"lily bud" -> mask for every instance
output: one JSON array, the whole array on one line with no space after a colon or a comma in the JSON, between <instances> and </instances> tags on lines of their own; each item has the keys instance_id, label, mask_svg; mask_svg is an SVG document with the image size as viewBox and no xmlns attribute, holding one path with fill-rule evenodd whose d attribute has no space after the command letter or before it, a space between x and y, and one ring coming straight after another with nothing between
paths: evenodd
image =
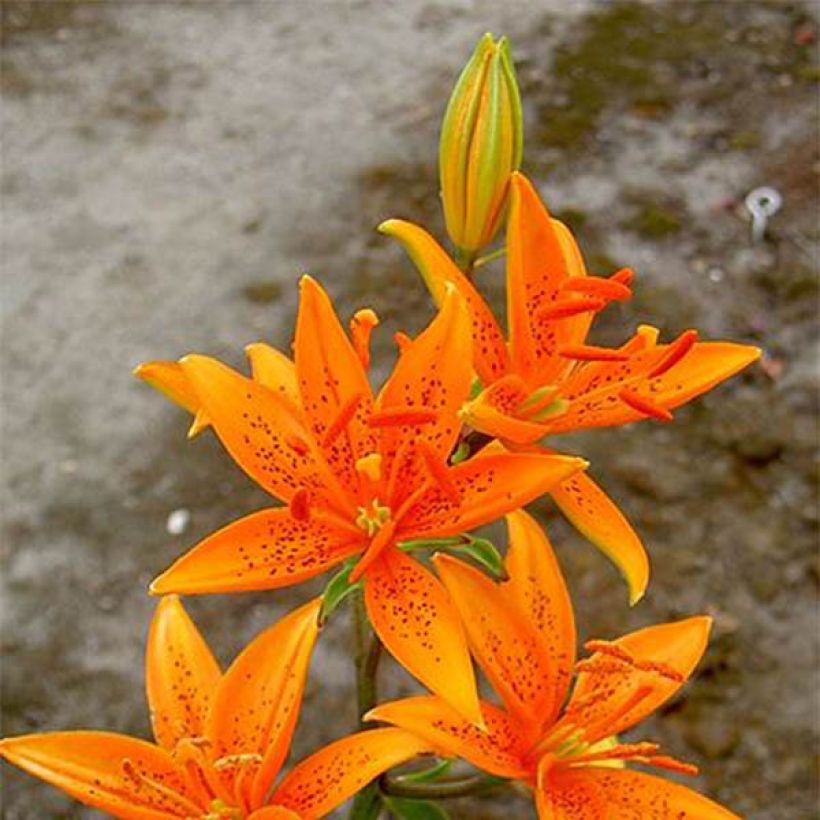
<instances>
[{"instance_id":1,"label":"lily bud","mask_svg":"<svg viewBox=\"0 0 820 820\"><path fill-rule=\"evenodd\" d=\"M462 256L469 258L491 242L501 225L505 209L510 174L519 168L522 155L522 118L520 98L507 40L504 36L496 42L488 32L480 41L461 74L451 95L442 125L439 153L439 176L447 231Z\"/></svg>"}]
</instances>

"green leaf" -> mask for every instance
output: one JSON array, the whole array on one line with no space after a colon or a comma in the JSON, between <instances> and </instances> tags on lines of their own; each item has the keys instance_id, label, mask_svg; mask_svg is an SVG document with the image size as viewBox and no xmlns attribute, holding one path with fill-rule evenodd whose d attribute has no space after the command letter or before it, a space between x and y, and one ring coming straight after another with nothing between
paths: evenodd
<instances>
[{"instance_id":1,"label":"green leaf","mask_svg":"<svg viewBox=\"0 0 820 820\"><path fill-rule=\"evenodd\" d=\"M355 564L355 559L346 563L342 569L328 583L323 594L323 599L319 615L319 623L323 624L345 599L355 591L362 588L363 582L350 583L349 577Z\"/></svg>"},{"instance_id":2,"label":"green leaf","mask_svg":"<svg viewBox=\"0 0 820 820\"><path fill-rule=\"evenodd\" d=\"M450 820L448 813L437 804L430 801L395 797L385 798L385 802L392 815L398 820Z\"/></svg>"},{"instance_id":3,"label":"green leaf","mask_svg":"<svg viewBox=\"0 0 820 820\"><path fill-rule=\"evenodd\" d=\"M444 759L433 766L403 775L396 778L397 782L404 783L408 782L417 783L433 782L448 772L454 763L454 759Z\"/></svg>"},{"instance_id":4,"label":"green leaf","mask_svg":"<svg viewBox=\"0 0 820 820\"><path fill-rule=\"evenodd\" d=\"M356 795L348 814L348 820L378 820L381 813L382 805L382 798L375 783L371 783Z\"/></svg>"},{"instance_id":5,"label":"green leaf","mask_svg":"<svg viewBox=\"0 0 820 820\"><path fill-rule=\"evenodd\" d=\"M495 580L504 580L508 579L502 556L492 542L486 539L469 536L464 536L468 539L466 543L446 546L442 551L458 555L464 555L471 558L487 570Z\"/></svg>"}]
</instances>

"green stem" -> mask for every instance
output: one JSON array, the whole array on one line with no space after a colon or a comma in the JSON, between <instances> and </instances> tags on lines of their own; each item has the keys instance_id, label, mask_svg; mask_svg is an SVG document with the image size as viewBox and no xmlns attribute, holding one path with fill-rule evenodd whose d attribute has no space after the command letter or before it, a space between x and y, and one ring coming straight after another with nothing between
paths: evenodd
<instances>
[{"instance_id":1,"label":"green stem","mask_svg":"<svg viewBox=\"0 0 820 820\"><path fill-rule=\"evenodd\" d=\"M358 589L350 595L353 607L353 624L355 653L357 704L360 728L366 728L363 718L368 711L377 705L377 674L383 646L377 635L373 632L366 612L363 589ZM380 814L382 801L378 782L374 781L357 794L348 815L348 820L376 820Z\"/></svg>"},{"instance_id":2,"label":"green stem","mask_svg":"<svg viewBox=\"0 0 820 820\"><path fill-rule=\"evenodd\" d=\"M506 247L502 247L476 259L473 265L474 268L479 268L505 255L506 251Z\"/></svg>"},{"instance_id":3,"label":"green stem","mask_svg":"<svg viewBox=\"0 0 820 820\"><path fill-rule=\"evenodd\" d=\"M386 775L380 781L382 792L391 796L418 799L426 799L430 800L452 798L478 794L490 790L506 783L506 779L484 775L477 775L456 779L425 783L406 781L399 778L391 778Z\"/></svg>"}]
</instances>

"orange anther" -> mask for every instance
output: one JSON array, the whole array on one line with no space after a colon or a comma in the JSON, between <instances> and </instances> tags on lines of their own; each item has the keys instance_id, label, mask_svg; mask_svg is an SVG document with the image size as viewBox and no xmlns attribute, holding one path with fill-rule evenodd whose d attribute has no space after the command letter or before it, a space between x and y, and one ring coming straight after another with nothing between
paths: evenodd
<instances>
[{"instance_id":1,"label":"orange anther","mask_svg":"<svg viewBox=\"0 0 820 820\"><path fill-rule=\"evenodd\" d=\"M371 309L361 309L354 314L350 321L351 340L357 355L366 370L370 364L370 339L372 331L379 323L379 319L376 313Z\"/></svg>"},{"instance_id":2,"label":"orange anther","mask_svg":"<svg viewBox=\"0 0 820 820\"><path fill-rule=\"evenodd\" d=\"M699 770L697 766L692 764L686 763L669 756L664 755L649 757L645 762L652 766L674 772L682 774L694 776L698 774Z\"/></svg>"},{"instance_id":3,"label":"orange anther","mask_svg":"<svg viewBox=\"0 0 820 820\"><path fill-rule=\"evenodd\" d=\"M609 300L621 301L631 298L631 291L627 285L616 279L586 276L570 277L562 283L560 290L573 293L578 293Z\"/></svg>"},{"instance_id":4,"label":"orange anther","mask_svg":"<svg viewBox=\"0 0 820 820\"><path fill-rule=\"evenodd\" d=\"M666 408L650 399L640 395L634 391L624 387L617 395L622 401L633 409L647 416L663 421L671 421L673 418L672 413Z\"/></svg>"},{"instance_id":5,"label":"orange anther","mask_svg":"<svg viewBox=\"0 0 820 820\"><path fill-rule=\"evenodd\" d=\"M584 298L561 300L552 303L537 311L536 315L536 319L544 321L568 318L588 312L597 312L606 306L606 301L601 299Z\"/></svg>"},{"instance_id":6,"label":"orange anther","mask_svg":"<svg viewBox=\"0 0 820 820\"><path fill-rule=\"evenodd\" d=\"M619 270L614 273L609 277L609 281L616 282L629 287L634 279L635 273L633 269L627 267Z\"/></svg>"},{"instance_id":7,"label":"orange anther","mask_svg":"<svg viewBox=\"0 0 820 820\"><path fill-rule=\"evenodd\" d=\"M422 408L401 407L375 412L368 418L368 425L373 428L412 426L431 423L437 420L439 415L436 411L428 410Z\"/></svg>"},{"instance_id":8,"label":"orange anther","mask_svg":"<svg viewBox=\"0 0 820 820\"><path fill-rule=\"evenodd\" d=\"M287 446L300 456L305 456L309 451L309 444L303 439L295 435L290 435L286 437L285 442Z\"/></svg>"},{"instance_id":9,"label":"orange anther","mask_svg":"<svg viewBox=\"0 0 820 820\"><path fill-rule=\"evenodd\" d=\"M425 442L419 442L418 449L425 463L426 468L431 475L436 484L442 491L451 503L457 506L461 504L461 496L458 489L453 481L445 464Z\"/></svg>"},{"instance_id":10,"label":"orange anther","mask_svg":"<svg viewBox=\"0 0 820 820\"><path fill-rule=\"evenodd\" d=\"M405 333L400 331L396 331L393 338L399 349L400 354L404 353L412 343L412 338Z\"/></svg>"},{"instance_id":11,"label":"orange anther","mask_svg":"<svg viewBox=\"0 0 820 820\"><path fill-rule=\"evenodd\" d=\"M358 393L353 396L342 406L333 422L328 429L322 442L322 446L326 448L331 446L338 436L344 431L355 415L364 397L362 393Z\"/></svg>"},{"instance_id":12,"label":"orange anther","mask_svg":"<svg viewBox=\"0 0 820 820\"><path fill-rule=\"evenodd\" d=\"M629 354L620 350L590 345L575 345L573 346L566 346L559 349L559 355L564 358L579 361L625 361L629 359Z\"/></svg>"},{"instance_id":13,"label":"orange anther","mask_svg":"<svg viewBox=\"0 0 820 820\"><path fill-rule=\"evenodd\" d=\"M687 330L679 336L677 340L669 344L663 356L648 375L648 378L655 378L667 372L687 355L696 343L698 336L697 330Z\"/></svg>"},{"instance_id":14,"label":"orange anther","mask_svg":"<svg viewBox=\"0 0 820 820\"><path fill-rule=\"evenodd\" d=\"M307 521L310 517L310 500L309 491L304 488L300 488L291 498L289 504L289 509L292 517L298 521Z\"/></svg>"}]
</instances>

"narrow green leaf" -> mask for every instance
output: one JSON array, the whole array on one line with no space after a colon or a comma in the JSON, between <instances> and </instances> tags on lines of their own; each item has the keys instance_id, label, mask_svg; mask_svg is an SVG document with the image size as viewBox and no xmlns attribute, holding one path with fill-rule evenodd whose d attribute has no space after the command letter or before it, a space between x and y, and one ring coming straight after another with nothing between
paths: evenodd
<instances>
[{"instance_id":1,"label":"narrow green leaf","mask_svg":"<svg viewBox=\"0 0 820 820\"><path fill-rule=\"evenodd\" d=\"M386 804L393 817L397 820L450 820L448 813L437 804L430 801L405 798L390 797L385 799Z\"/></svg>"},{"instance_id":2,"label":"narrow green leaf","mask_svg":"<svg viewBox=\"0 0 820 820\"><path fill-rule=\"evenodd\" d=\"M355 591L362 588L362 581L350 584L349 576L355 564L355 560L347 562L344 566L328 583L324 591L322 604L319 615L319 623L323 624L345 599Z\"/></svg>"}]
</instances>

